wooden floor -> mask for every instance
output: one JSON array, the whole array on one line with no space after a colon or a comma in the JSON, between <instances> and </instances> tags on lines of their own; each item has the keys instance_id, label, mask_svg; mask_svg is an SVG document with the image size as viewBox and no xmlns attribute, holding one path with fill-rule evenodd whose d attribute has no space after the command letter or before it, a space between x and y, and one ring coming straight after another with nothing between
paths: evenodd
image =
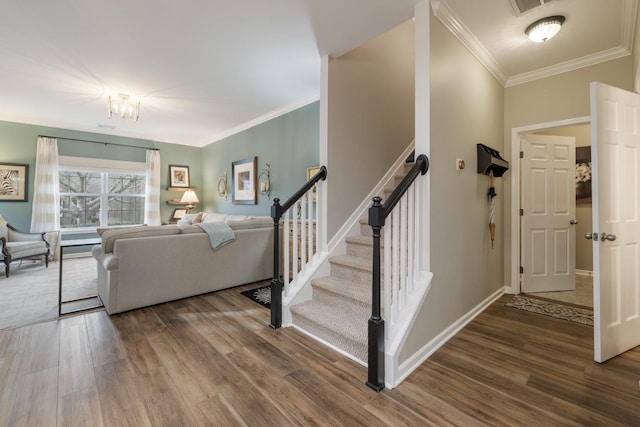
<instances>
[{"instance_id":1,"label":"wooden floor","mask_svg":"<svg viewBox=\"0 0 640 427\"><path fill-rule=\"evenodd\" d=\"M291 328L273 330L268 327L269 311L239 294L242 287L112 316L100 311L28 326L0 331L0 426L442 426L566 426L586 425L593 426L640 425L640 347L600 366L592 361L592 328L503 306L509 296L502 297L444 346L397 388L376 393L364 386L367 370Z\"/></svg>"}]
</instances>

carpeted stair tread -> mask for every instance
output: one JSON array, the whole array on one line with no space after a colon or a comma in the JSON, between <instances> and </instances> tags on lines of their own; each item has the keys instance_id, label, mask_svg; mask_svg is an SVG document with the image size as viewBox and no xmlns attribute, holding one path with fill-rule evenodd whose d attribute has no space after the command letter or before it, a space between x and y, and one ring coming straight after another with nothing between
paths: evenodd
<instances>
[{"instance_id":1,"label":"carpeted stair tread","mask_svg":"<svg viewBox=\"0 0 640 427\"><path fill-rule=\"evenodd\" d=\"M330 305L317 301L312 300L290 307L294 324L322 340L326 341L363 361L367 362L367 323L371 313L366 309L357 305Z\"/></svg>"},{"instance_id":2,"label":"carpeted stair tread","mask_svg":"<svg viewBox=\"0 0 640 427\"><path fill-rule=\"evenodd\" d=\"M369 307L371 304L371 285L364 285L339 279L332 276L325 276L312 280L312 285L314 294L314 298L320 299L324 301L336 299L343 299L350 302L362 304ZM329 298L323 299L320 294L330 294Z\"/></svg>"},{"instance_id":3,"label":"carpeted stair tread","mask_svg":"<svg viewBox=\"0 0 640 427\"><path fill-rule=\"evenodd\" d=\"M346 246L346 252L348 255L360 257L372 261L373 257L373 241L372 237L368 236L357 235L355 236L349 236L345 238ZM383 255L384 245L382 237L380 240L381 255Z\"/></svg>"},{"instance_id":4,"label":"carpeted stair tread","mask_svg":"<svg viewBox=\"0 0 640 427\"><path fill-rule=\"evenodd\" d=\"M350 255L338 255L330 258L330 263L334 264L338 264L355 269L371 272L372 270L372 260Z\"/></svg>"},{"instance_id":5,"label":"carpeted stair tread","mask_svg":"<svg viewBox=\"0 0 640 427\"><path fill-rule=\"evenodd\" d=\"M373 246L373 238L370 236L356 235L352 235L354 236L348 236L344 239L346 243L351 243L359 245L368 246ZM381 247L385 246L384 245L383 239L381 237Z\"/></svg>"}]
</instances>

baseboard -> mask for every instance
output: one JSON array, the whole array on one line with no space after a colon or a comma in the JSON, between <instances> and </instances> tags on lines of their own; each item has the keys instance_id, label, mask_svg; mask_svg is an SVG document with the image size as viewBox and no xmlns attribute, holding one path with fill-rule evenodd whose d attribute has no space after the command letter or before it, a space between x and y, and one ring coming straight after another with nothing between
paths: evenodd
<instances>
[{"instance_id":1,"label":"baseboard","mask_svg":"<svg viewBox=\"0 0 640 427\"><path fill-rule=\"evenodd\" d=\"M494 302L504 294L504 288L500 288L491 295L444 330L430 341L412 356L398 366L395 384L387 384L387 388L392 388L398 385L425 361L443 345Z\"/></svg>"},{"instance_id":2,"label":"baseboard","mask_svg":"<svg viewBox=\"0 0 640 427\"><path fill-rule=\"evenodd\" d=\"M576 275L581 276L587 277L591 277L593 276L593 272L588 270L580 270L576 269Z\"/></svg>"}]
</instances>

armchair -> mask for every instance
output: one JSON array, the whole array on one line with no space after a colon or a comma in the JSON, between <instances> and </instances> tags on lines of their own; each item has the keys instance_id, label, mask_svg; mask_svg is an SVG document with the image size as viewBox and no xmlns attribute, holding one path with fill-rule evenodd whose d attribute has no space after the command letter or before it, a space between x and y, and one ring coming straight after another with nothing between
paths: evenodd
<instances>
[{"instance_id":1,"label":"armchair","mask_svg":"<svg viewBox=\"0 0 640 427\"><path fill-rule=\"evenodd\" d=\"M45 233L28 233L19 231L7 223L5 219L0 214L0 261L3 261L5 265L5 274L8 279L10 272L10 263L15 260L39 256L45 256L45 266L48 267L49 257L50 252L49 248L49 244L45 239Z\"/></svg>"}]
</instances>

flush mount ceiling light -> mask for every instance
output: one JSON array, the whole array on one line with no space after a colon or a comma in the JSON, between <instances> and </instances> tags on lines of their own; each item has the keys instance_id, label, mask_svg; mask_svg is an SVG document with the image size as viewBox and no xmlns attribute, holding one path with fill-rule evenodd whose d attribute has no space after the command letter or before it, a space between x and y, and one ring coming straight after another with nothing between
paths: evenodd
<instances>
[{"instance_id":1,"label":"flush mount ceiling light","mask_svg":"<svg viewBox=\"0 0 640 427\"><path fill-rule=\"evenodd\" d=\"M108 98L108 117L111 118L113 114L124 119L136 122L138 120L140 107L140 102L135 103L131 101L129 95L120 93L115 99L110 96Z\"/></svg>"},{"instance_id":2,"label":"flush mount ceiling light","mask_svg":"<svg viewBox=\"0 0 640 427\"><path fill-rule=\"evenodd\" d=\"M561 27L565 21L565 17L560 15L543 18L529 25L525 31L525 33L532 41L540 43L548 40L555 36L560 31Z\"/></svg>"}]
</instances>

